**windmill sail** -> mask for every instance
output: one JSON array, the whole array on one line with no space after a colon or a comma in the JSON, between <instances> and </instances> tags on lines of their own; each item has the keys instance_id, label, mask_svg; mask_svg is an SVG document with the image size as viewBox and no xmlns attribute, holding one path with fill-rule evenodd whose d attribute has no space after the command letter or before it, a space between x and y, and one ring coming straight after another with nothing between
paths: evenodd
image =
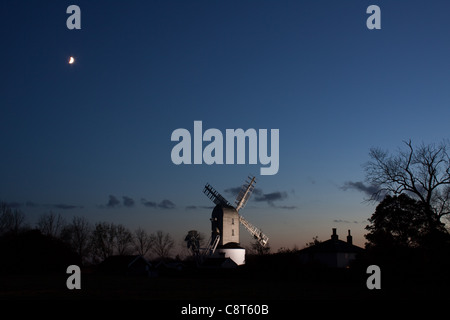
<instances>
[{"instance_id":1,"label":"windmill sail","mask_svg":"<svg viewBox=\"0 0 450 320\"><path fill-rule=\"evenodd\" d=\"M265 234L263 234L261 230L254 226L240 215L239 218L240 222L259 243L264 247L265 247L269 239Z\"/></svg>"},{"instance_id":2,"label":"windmill sail","mask_svg":"<svg viewBox=\"0 0 450 320\"><path fill-rule=\"evenodd\" d=\"M209 199L213 201L216 205L231 206L232 206L224 197L209 184L206 184L203 191Z\"/></svg>"},{"instance_id":3,"label":"windmill sail","mask_svg":"<svg viewBox=\"0 0 450 320\"><path fill-rule=\"evenodd\" d=\"M255 177L249 177L247 178L251 180L250 181L246 181L246 184L244 184L235 202L236 204L236 210L238 211L243 208L246 204L254 188L254 184L256 183Z\"/></svg>"},{"instance_id":4,"label":"windmill sail","mask_svg":"<svg viewBox=\"0 0 450 320\"><path fill-rule=\"evenodd\" d=\"M203 191L208 198L213 201L216 205L230 208L234 211L240 222L257 241L264 247L267 245L269 238L259 229L246 220L238 213L246 204L255 187L256 179L249 176L247 181L243 186L235 201L237 207L234 207L216 190L209 184L206 184ZM224 235L224 229L231 230L232 237L234 237L234 226L233 218L228 217L231 224L225 225L222 218L219 227L221 236L211 236L210 245L206 252L214 252L219 240L222 241L227 238ZM211 219L212 223L217 223L217 218L212 217ZM240 239L238 235L236 239ZM222 211L223 215L223 208Z\"/></svg>"}]
</instances>

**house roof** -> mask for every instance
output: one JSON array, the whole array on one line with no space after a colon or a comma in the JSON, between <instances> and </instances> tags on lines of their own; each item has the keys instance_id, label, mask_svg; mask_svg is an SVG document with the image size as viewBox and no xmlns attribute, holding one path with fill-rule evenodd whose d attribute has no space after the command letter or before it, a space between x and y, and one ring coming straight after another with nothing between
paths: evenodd
<instances>
[{"instance_id":1,"label":"house roof","mask_svg":"<svg viewBox=\"0 0 450 320\"><path fill-rule=\"evenodd\" d=\"M144 264L151 265L143 256L139 255L117 255L111 256L106 258L103 262L101 262L99 266L100 270L110 272L125 272L131 266L138 261L143 260Z\"/></svg>"},{"instance_id":2,"label":"house roof","mask_svg":"<svg viewBox=\"0 0 450 320\"><path fill-rule=\"evenodd\" d=\"M218 257L212 257L207 259L200 265L203 267L225 267L232 268L237 267L237 265L231 258L227 257L226 258L224 257L216 258Z\"/></svg>"},{"instance_id":3,"label":"house roof","mask_svg":"<svg viewBox=\"0 0 450 320\"><path fill-rule=\"evenodd\" d=\"M310 246L299 251L299 253L315 253L319 252L324 253L359 253L365 250L362 248L344 241L336 239L330 239L325 241L324 241L315 245Z\"/></svg>"}]
</instances>

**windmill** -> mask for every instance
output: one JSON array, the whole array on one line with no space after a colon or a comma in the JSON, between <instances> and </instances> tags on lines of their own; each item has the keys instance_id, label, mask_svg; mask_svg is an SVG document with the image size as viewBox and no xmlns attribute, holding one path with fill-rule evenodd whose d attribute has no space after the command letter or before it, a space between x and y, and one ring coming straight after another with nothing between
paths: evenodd
<instances>
[{"instance_id":1,"label":"windmill","mask_svg":"<svg viewBox=\"0 0 450 320\"><path fill-rule=\"evenodd\" d=\"M208 247L204 253L206 255L212 255L217 252L226 257L229 257L236 262L236 264L240 265L245 263L245 249L239 246L240 239L239 234L239 227L241 223L257 241L264 247L268 244L268 237L259 229L246 220L243 216L239 214L239 211L244 208L253 190L256 182L255 177L248 177L248 179L241 189L235 201L235 207L230 203L217 191L208 183L205 186L203 191L207 197L216 204L211 216L211 224L212 232Z\"/></svg>"}]
</instances>

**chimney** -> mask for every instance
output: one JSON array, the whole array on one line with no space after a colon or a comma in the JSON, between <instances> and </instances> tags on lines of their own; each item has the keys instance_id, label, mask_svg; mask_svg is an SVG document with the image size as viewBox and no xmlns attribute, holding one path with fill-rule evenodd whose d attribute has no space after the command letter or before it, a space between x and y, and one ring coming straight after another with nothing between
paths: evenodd
<instances>
[{"instance_id":1,"label":"chimney","mask_svg":"<svg viewBox=\"0 0 450 320\"><path fill-rule=\"evenodd\" d=\"M333 234L331 236L331 240L335 240L334 241L338 240L338 235L336 233L336 228L332 228Z\"/></svg>"},{"instance_id":2,"label":"chimney","mask_svg":"<svg viewBox=\"0 0 450 320\"><path fill-rule=\"evenodd\" d=\"M347 243L351 245L352 245L352 237L350 233L350 230L348 230Z\"/></svg>"}]
</instances>

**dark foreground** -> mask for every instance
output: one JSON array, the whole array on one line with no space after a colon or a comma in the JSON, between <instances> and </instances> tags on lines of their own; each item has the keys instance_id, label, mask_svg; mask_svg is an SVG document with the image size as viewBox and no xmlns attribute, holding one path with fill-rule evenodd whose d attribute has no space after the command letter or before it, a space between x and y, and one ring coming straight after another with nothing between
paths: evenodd
<instances>
[{"instance_id":1,"label":"dark foreground","mask_svg":"<svg viewBox=\"0 0 450 320\"><path fill-rule=\"evenodd\" d=\"M114 275L108 275L81 271L81 289L69 290L65 283L70 274L32 275L16 275L0 276L0 299L25 300L62 299L100 299L153 300L176 300L183 301L206 300L264 301L271 300L374 300L387 299L404 300L417 299L450 300L449 277L438 277L425 273L415 273L393 274L381 273L381 289L368 289L366 283L368 276L363 270L305 269L284 271L276 270L254 269L243 267L233 270L206 270L196 269L151 277Z\"/></svg>"},{"instance_id":2,"label":"dark foreground","mask_svg":"<svg viewBox=\"0 0 450 320\"><path fill-rule=\"evenodd\" d=\"M449 277L436 276L428 272L422 273L392 273L382 269L381 278L381 289L368 289L366 283L368 276L363 269L308 269L274 270L270 268L250 268L246 266L233 270L204 270L196 269L170 274L163 274L153 277L109 275L85 272L81 272L81 289L68 290L66 283L69 274L0 276L0 305L2 309L37 314L55 313L55 308L71 310L64 313L82 318L95 312L102 316L107 312L113 316L120 311L140 313L145 312L160 314L169 319L220 319L301 319L287 315L302 314L306 310L315 310L323 317L332 316L336 310L341 310L342 306L351 306L381 318L388 311L404 316L406 311L410 312L436 310L428 305L445 306L442 302L450 301ZM202 314L182 314L187 311L199 308L215 308L214 316ZM241 314L253 310L266 310L269 314ZM241 312L237 314L225 314L228 312Z\"/></svg>"}]
</instances>

